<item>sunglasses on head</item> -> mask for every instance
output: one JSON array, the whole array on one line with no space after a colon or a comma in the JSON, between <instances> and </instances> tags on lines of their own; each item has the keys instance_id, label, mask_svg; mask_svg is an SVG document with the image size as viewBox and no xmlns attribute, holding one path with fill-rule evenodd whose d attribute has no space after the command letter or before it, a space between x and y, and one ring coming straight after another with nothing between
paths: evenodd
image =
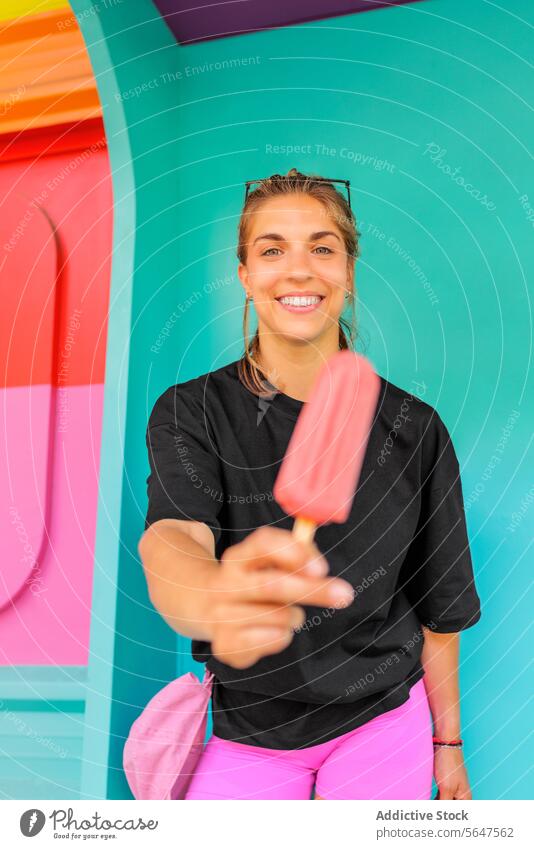
<instances>
[{"instance_id":1,"label":"sunglasses on head","mask_svg":"<svg viewBox=\"0 0 534 849\"><path fill-rule=\"evenodd\" d=\"M322 182L336 184L342 184L345 186L347 194L347 201L350 209L351 209L350 188L350 181L348 180L323 178L309 178L291 177L290 179L302 182ZM256 180L250 180L245 183L245 203L251 190L251 185L267 182L273 178L284 178L284 175L279 175L275 174L270 178L264 178Z\"/></svg>"}]
</instances>

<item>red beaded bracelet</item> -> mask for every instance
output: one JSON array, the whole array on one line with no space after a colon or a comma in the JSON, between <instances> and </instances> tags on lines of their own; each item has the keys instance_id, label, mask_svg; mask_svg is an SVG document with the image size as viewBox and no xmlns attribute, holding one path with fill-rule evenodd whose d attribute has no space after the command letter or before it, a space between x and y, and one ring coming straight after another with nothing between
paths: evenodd
<instances>
[{"instance_id":1,"label":"red beaded bracelet","mask_svg":"<svg viewBox=\"0 0 534 849\"><path fill-rule=\"evenodd\" d=\"M463 740L459 739L450 741L445 741L433 736L433 745L446 746L455 747L460 748L463 744Z\"/></svg>"}]
</instances>

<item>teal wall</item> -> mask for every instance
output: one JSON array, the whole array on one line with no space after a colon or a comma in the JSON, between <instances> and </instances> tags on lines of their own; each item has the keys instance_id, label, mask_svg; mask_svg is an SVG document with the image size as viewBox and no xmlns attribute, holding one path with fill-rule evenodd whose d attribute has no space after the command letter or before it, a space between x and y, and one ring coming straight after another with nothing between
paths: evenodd
<instances>
[{"instance_id":1,"label":"teal wall","mask_svg":"<svg viewBox=\"0 0 534 849\"><path fill-rule=\"evenodd\" d=\"M71 666L63 667L29 666L0 666L0 799L79 799L82 767L82 748L84 736L84 717L87 667Z\"/></svg>"},{"instance_id":2,"label":"teal wall","mask_svg":"<svg viewBox=\"0 0 534 849\"><path fill-rule=\"evenodd\" d=\"M524 739L529 729L527 669L531 651L524 634L531 617L529 533L534 515L531 438L532 419L531 316L528 282L533 280L533 220L524 196L534 173L527 147L534 131L526 69L534 10L529 0L513 0L508 6L513 15L481 0L439 0L178 48L149 0L138 0L86 15L88 0L72 3L78 14L100 88L114 176L115 232L92 639L82 795L120 797L129 795L119 767L124 734L151 693L176 674L198 666L189 660L189 641L179 639L176 669L174 635L149 609L135 546L143 528L148 470L144 440L146 421L156 396L169 385L223 365L241 354L242 290L236 276L235 237L244 181L293 167L351 181L362 240L357 272L360 345L387 379L417 393L436 406L451 431L461 463L468 522L483 613L481 622L462 636L462 719L474 798L532 798ZM289 155L280 148L300 145L302 151Z\"/></svg>"}]
</instances>

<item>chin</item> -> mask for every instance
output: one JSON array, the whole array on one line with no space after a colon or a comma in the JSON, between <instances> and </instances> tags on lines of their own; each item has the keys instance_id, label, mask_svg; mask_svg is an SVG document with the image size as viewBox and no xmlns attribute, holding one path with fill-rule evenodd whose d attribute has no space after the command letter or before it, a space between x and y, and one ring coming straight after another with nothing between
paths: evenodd
<instances>
[{"instance_id":1,"label":"chin","mask_svg":"<svg viewBox=\"0 0 534 849\"><path fill-rule=\"evenodd\" d=\"M308 328L307 332L298 333L289 329L281 329L276 331L281 336L296 343L307 344L313 343L318 341L324 333L324 329L319 329L314 332Z\"/></svg>"}]
</instances>

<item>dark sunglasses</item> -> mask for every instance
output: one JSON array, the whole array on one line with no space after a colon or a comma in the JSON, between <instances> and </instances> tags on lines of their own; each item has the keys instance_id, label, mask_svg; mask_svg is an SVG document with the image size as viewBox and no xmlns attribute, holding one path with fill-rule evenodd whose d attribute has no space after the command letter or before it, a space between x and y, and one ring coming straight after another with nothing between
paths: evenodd
<instances>
[{"instance_id":1,"label":"dark sunglasses","mask_svg":"<svg viewBox=\"0 0 534 849\"><path fill-rule=\"evenodd\" d=\"M347 201L350 209L351 209L350 188L350 181L348 180L321 178L304 178L292 177L288 178L302 182L307 181L318 182L335 183L342 184L345 186L347 194ZM245 202L247 200L252 184L267 182L270 178L263 178L263 179L247 181L245 184ZM276 175L271 176L275 178L279 177L283 178L284 175Z\"/></svg>"}]
</instances>

